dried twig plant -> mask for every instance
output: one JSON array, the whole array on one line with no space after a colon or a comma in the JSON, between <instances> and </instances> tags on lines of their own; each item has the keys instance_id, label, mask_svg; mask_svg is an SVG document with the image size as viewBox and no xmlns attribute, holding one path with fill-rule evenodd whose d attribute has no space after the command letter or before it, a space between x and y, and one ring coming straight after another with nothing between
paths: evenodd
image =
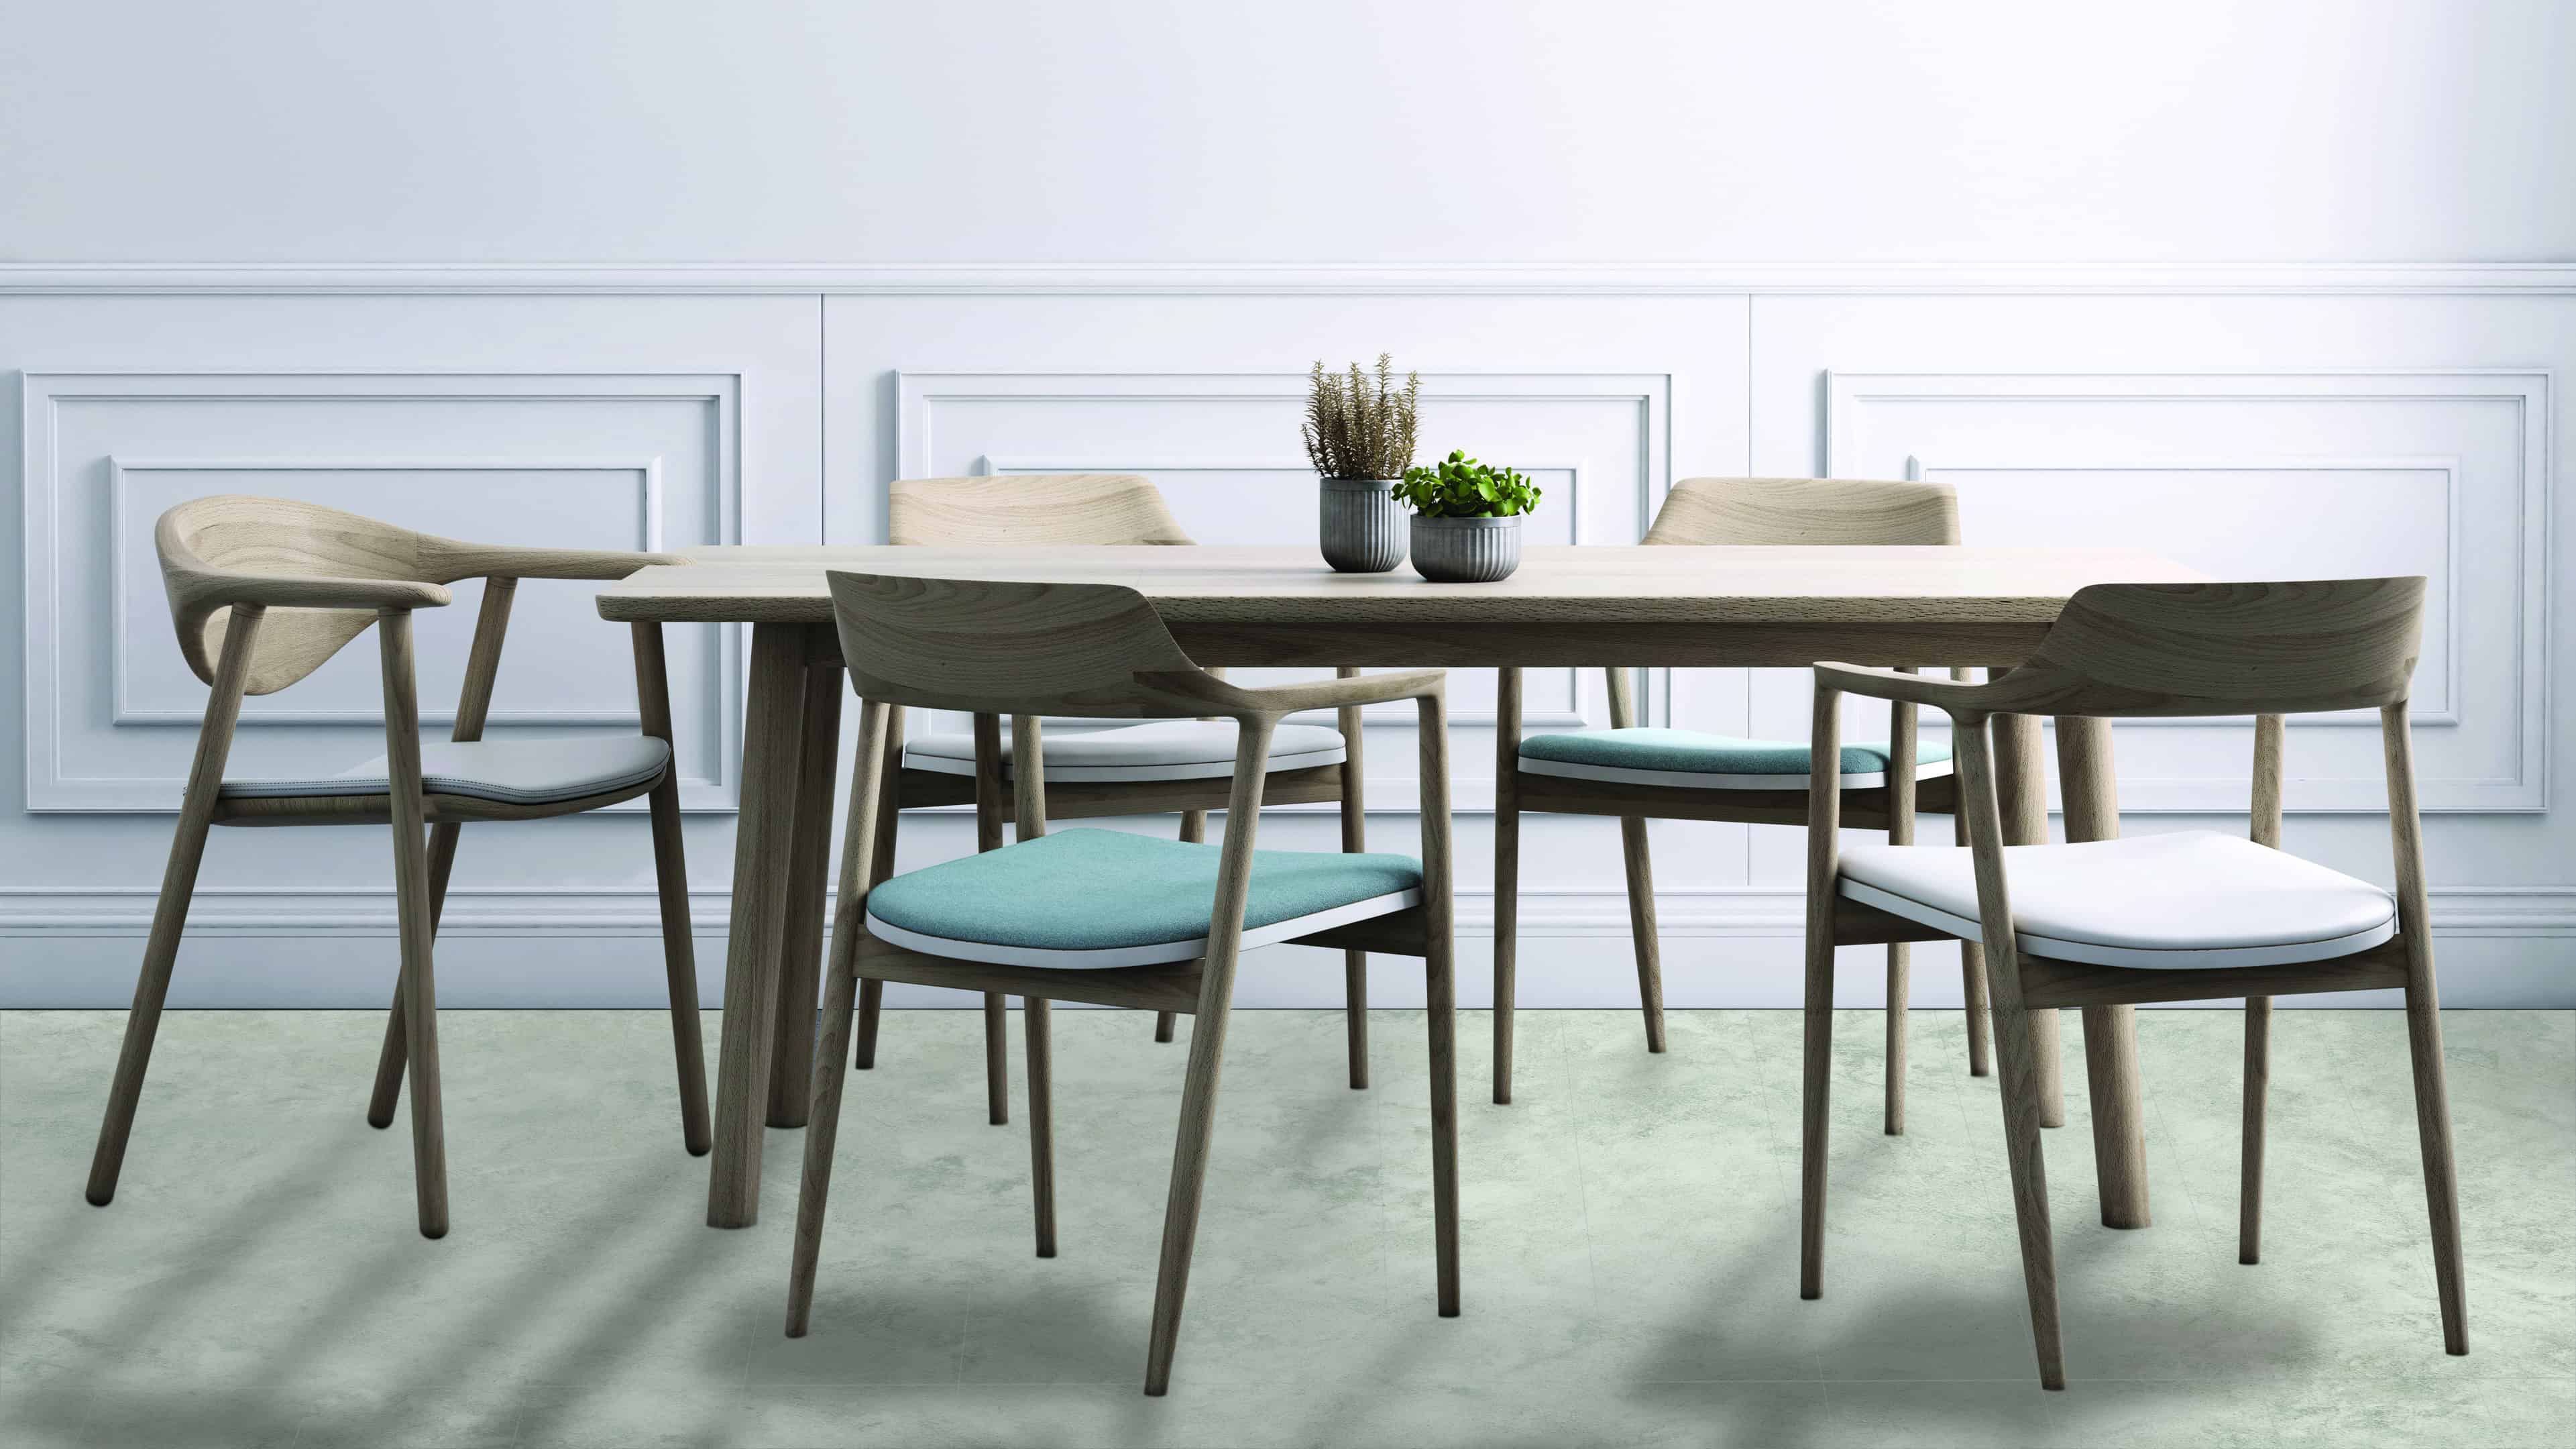
<instances>
[{"instance_id":1,"label":"dried twig plant","mask_svg":"<svg viewBox=\"0 0 2576 1449\"><path fill-rule=\"evenodd\" d=\"M1303 435L1312 464L1323 477L1345 479L1392 479L1401 477L1413 459L1417 427L1418 373L1409 373L1401 391L1395 387L1390 354L1381 353L1373 377L1353 362L1345 376L1327 373L1319 360L1312 369Z\"/></svg>"}]
</instances>

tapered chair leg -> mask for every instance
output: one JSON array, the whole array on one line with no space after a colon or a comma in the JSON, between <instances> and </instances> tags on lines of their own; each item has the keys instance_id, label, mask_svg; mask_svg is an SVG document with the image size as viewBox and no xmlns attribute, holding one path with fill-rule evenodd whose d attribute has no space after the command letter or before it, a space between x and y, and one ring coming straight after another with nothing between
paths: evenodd
<instances>
[{"instance_id":1,"label":"tapered chair leg","mask_svg":"<svg viewBox=\"0 0 2576 1449\"><path fill-rule=\"evenodd\" d=\"M806 1147L794 1239L785 1334L800 1338L807 1333L844 1085L842 1063L848 1050L856 1005L859 940L864 930L864 884L877 879L874 856L882 833L873 828L875 814L888 803L883 791L888 765L884 751L871 749L889 732L889 706L870 700L861 705L860 752L854 766L835 910L824 966L824 1005L806 1131Z\"/></svg>"},{"instance_id":2,"label":"tapered chair leg","mask_svg":"<svg viewBox=\"0 0 2576 1449\"><path fill-rule=\"evenodd\" d=\"M2008 1161L2035 1348L2044 1390L2062 1390L2065 1382L2041 1129L2041 1107L2035 1045L2029 1026L2030 1013L2017 1007L1996 1011L1996 1036L2002 1071L2001 1093Z\"/></svg>"},{"instance_id":3,"label":"tapered chair leg","mask_svg":"<svg viewBox=\"0 0 2576 1449\"><path fill-rule=\"evenodd\" d=\"M1366 851L1364 723L1362 710L1355 707L1337 710L1337 728L1344 741L1344 759L1340 767L1341 797L1338 810L1341 848L1346 854ZM1368 1008L1368 954L1353 948L1344 952L1346 1045L1349 1087L1361 1091L1369 1087ZM1357 678L1362 672L1358 667L1337 667L1336 678Z\"/></svg>"},{"instance_id":4,"label":"tapered chair leg","mask_svg":"<svg viewBox=\"0 0 2576 1449\"><path fill-rule=\"evenodd\" d=\"M2269 997L2247 998L2244 1010L2242 1141L2240 1188L2240 1264L2259 1264L2268 1085L2268 1046L2273 1006Z\"/></svg>"},{"instance_id":5,"label":"tapered chair leg","mask_svg":"<svg viewBox=\"0 0 2576 1449\"><path fill-rule=\"evenodd\" d=\"M233 608L199 735L119 1057L86 1188L89 1203L108 1206L115 1191L204 850L264 614L258 605Z\"/></svg>"},{"instance_id":6,"label":"tapered chair leg","mask_svg":"<svg viewBox=\"0 0 2576 1449\"><path fill-rule=\"evenodd\" d=\"M1828 1131L1834 1024L1832 1001L1834 945L1829 933L1819 939L1811 922L1805 974L1802 1073L1800 1296L1805 1299L1820 1298L1827 1189Z\"/></svg>"},{"instance_id":7,"label":"tapered chair leg","mask_svg":"<svg viewBox=\"0 0 2576 1449\"><path fill-rule=\"evenodd\" d=\"M1492 1028L1492 1101L1508 1105L1512 1099L1513 1065L1513 1015L1515 1010L1520 813L1517 805L1518 743L1521 715L1522 672L1514 667L1497 670L1497 770L1493 829L1495 861Z\"/></svg>"},{"instance_id":8,"label":"tapered chair leg","mask_svg":"<svg viewBox=\"0 0 2576 1449\"><path fill-rule=\"evenodd\" d=\"M443 1114L437 1050L433 956L434 923L431 905L410 613L384 609L379 616L390 807L413 1134L419 1231L428 1238L444 1237L449 1227L443 1137Z\"/></svg>"},{"instance_id":9,"label":"tapered chair leg","mask_svg":"<svg viewBox=\"0 0 2576 1449\"><path fill-rule=\"evenodd\" d=\"M706 1087L701 1012L698 991L676 780L667 776L650 797L658 898L662 922L668 1000L685 1150L694 1157L708 1154L712 1144Z\"/></svg>"},{"instance_id":10,"label":"tapered chair leg","mask_svg":"<svg viewBox=\"0 0 2576 1449\"><path fill-rule=\"evenodd\" d=\"M985 993L982 1004L985 1035L988 1099L988 1124L997 1126L1007 1125L1009 1118L1007 997L1000 993Z\"/></svg>"},{"instance_id":11,"label":"tapered chair leg","mask_svg":"<svg viewBox=\"0 0 2576 1449\"><path fill-rule=\"evenodd\" d=\"M1050 1003L1043 998L1024 998L1028 1086L1028 1101L1036 1256L1051 1259L1057 1254L1053 1141L1052 1137Z\"/></svg>"},{"instance_id":12,"label":"tapered chair leg","mask_svg":"<svg viewBox=\"0 0 2576 1449\"><path fill-rule=\"evenodd\" d=\"M891 711L887 727L887 742L882 752L882 791L885 803L875 830L868 884L871 890L891 877L895 869L900 819L904 749L901 711ZM884 983L876 980L861 980L858 993L857 1045L851 1062L855 1071L874 1068L881 1024ZM979 811L979 850L998 848L998 836L989 844L981 843L982 823Z\"/></svg>"},{"instance_id":13,"label":"tapered chair leg","mask_svg":"<svg viewBox=\"0 0 2576 1449\"><path fill-rule=\"evenodd\" d=\"M1640 817L1621 817L1620 826L1632 938L1648 1052L1664 1053L1666 1042L1659 945L1647 821Z\"/></svg>"},{"instance_id":14,"label":"tapered chair leg","mask_svg":"<svg viewBox=\"0 0 2576 1449\"><path fill-rule=\"evenodd\" d=\"M405 1004L407 989L398 970L367 1116L368 1124L380 1130L390 1128L399 1103L408 1061L409 1034ZM428 860L430 929L433 943L443 915L443 907L461 834L461 824L445 823L430 827Z\"/></svg>"},{"instance_id":15,"label":"tapered chair leg","mask_svg":"<svg viewBox=\"0 0 2576 1449\"><path fill-rule=\"evenodd\" d=\"M836 1144L844 1075L837 1067L849 1047L858 981L846 971L828 965L824 988L823 1029L806 1130L805 1157L793 1246L790 1289L785 1329L788 1337L801 1337L808 1333L821 1238Z\"/></svg>"},{"instance_id":16,"label":"tapered chair leg","mask_svg":"<svg viewBox=\"0 0 2576 1449\"><path fill-rule=\"evenodd\" d=\"M883 981L867 980L860 983L857 997L859 1018L853 1057L853 1070L868 1070L874 1068L882 1013Z\"/></svg>"},{"instance_id":17,"label":"tapered chair leg","mask_svg":"<svg viewBox=\"0 0 2576 1449\"><path fill-rule=\"evenodd\" d=\"M1896 942L1887 947L1884 1057L1883 1130L1886 1135L1903 1135L1905 1131L1905 1077L1907 1069L1908 1017L1910 986L1910 943Z\"/></svg>"},{"instance_id":18,"label":"tapered chair leg","mask_svg":"<svg viewBox=\"0 0 2576 1449\"><path fill-rule=\"evenodd\" d=\"M1969 1070L1972 1077L1986 1077L1991 1073L1991 1013L1986 967L1981 947L1965 942L1960 944L1963 989L1969 1054Z\"/></svg>"},{"instance_id":19,"label":"tapered chair leg","mask_svg":"<svg viewBox=\"0 0 2576 1449\"><path fill-rule=\"evenodd\" d=\"M1149 1397L1166 1394L1177 1346L1213 1134L1213 1116L1237 970L1266 766L1276 721L1266 716L1242 721L1229 797L1228 825L1210 915L1211 927L1187 1064L1152 1311L1144 1391Z\"/></svg>"},{"instance_id":20,"label":"tapered chair leg","mask_svg":"<svg viewBox=\"0 0 2576 1449\"><path fill-rule=\"evenodd\" d=\"M1184 842L1204 843L1207 812L1202 809L1181 812L1177 838ZM1178 1012L1160 1011L1155 1016L1154 1039L1157 1043L1168 1044L1175 1040Z\"/></svg>"},{"instance_id":21,"label":"tapered chair leg","mask_svg":"<svg viewBox=\"0 0 2576 1449\"><path fill-rule=\"evenodd\" d=\"M2464 1356L2468 1351L2462 1248L2451 1128L2437 1004L2428 985L2409 985L2405 1000L2434 1262L2447 1353Z\"/></svg>"},{"instance_id":22,"label":"tapered chair leg","mask_svg":"<svg viewBox=\"0 0 2576 1449\"><path fill-rule=\"evenodd\" d=\"M1436 1288L1439 1316L1454 1317L1460 1314L1460 1256L1454 945L1445 933L1430 940L1426 962L1428 1047L1433 1148Z\"/></svg>"},{"instance_id":23,"label":"tapered chair leg","mask_svg":"<svg viewBox=\"0 0 2576 1449\"><path fill-rule=\"evenodd\" d=\"M1828 1116L1832 1068L1835 943L1832 925L1834 896L1838 886L1840 798L1838 776L1819 775L1809 792L1804 955L1801 1158L1800 1296L1812 1300L1821 1296L1828 1157ZM1814 699L1811 760L1839 760L1839 694L1819 688Z\"/></svg>"},{"instance_id":24,"label":"tapered chair leg","mask_svg":"<svg viewBox=\"0 0 2576 1449\"><path fill-rule=\"evenodd\" d=\"M87 1201L104 1207L112 1200L156 1035L208 830L209 821L201 814L180 819L154 918L86 1190Z\"/></svg>"}]
</instances>

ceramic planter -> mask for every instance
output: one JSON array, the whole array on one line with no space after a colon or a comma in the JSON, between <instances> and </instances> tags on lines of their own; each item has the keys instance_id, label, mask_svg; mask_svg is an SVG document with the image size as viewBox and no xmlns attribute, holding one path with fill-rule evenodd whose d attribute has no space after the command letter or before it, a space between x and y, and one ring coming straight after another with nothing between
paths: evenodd
<instances>
[{"instance_id":1,"label":"ceramic planter","mask_svg":"<svg viewBox=\"0 0 2576 1449\"><path fill-rule=\"evenodd\" d=\"M1392 497L1396 479L1356 479L1322 478L1320 490L1319 542L1324 559L1334 571L1368 573L1391 571L1406 557L1403 512Z\"/></svg>"},{"instance_id":2,"label":"ceramic planter","mask_svg":"<svg viewBox=\"0 0 2576 1449\"><path fill-rule=\"evenodd\" d=\"M1519 565L1521 517L1433 517L1414 515L1411 524L1411 551L1414 568L1426 579L1442 582L1492 582L1508 577Z\"/></svg>"}]
</instances>

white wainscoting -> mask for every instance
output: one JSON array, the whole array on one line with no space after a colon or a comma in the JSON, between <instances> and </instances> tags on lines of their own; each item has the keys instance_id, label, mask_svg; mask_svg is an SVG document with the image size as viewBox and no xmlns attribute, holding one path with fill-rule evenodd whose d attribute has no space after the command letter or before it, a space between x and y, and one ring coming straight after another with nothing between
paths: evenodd
<instances>
[{"instance_id":1,"label":"white wainscoting","mask_svg":"<svg viewBox=\"0 0 2576 1449\"><path fill-rule=\"evenodd\" d=\"M1205 543L1310 539L1314 502L1295 431L1306 365L1393 353L1423 371L1426 455L1458 447L1534 474L1549 492L1532 537L1585 544L1636 538L1675 477L1756 473L1931 477L1959 487L1971 540L2014 545L2119 536L2230 574L2422 571L2435 582L2416 726L2447 999L2463 1004L2576 1004L2576 732L2549 700L2572 643L2552 622L2570 552L2557 376L2576 361L2576 268L568 268L0 269L0 359L26 404L0 413L0 459L18 460L24 631L0 631L0 751L25 760L24 795L0 802L0 1004L116 1005L126 998L202 693L171 643L147 536L153 514L177 498L219 491L286 492L454 535L619 547L880 540L886 482L897 476L1113 469L1148 474ZM658 991L643 823L627 817L468 832L442 960L442 1000L452 1004L645 1004ZM221 833L174 1002L373 1004L392 982L382 831ZM1672 1004L1794 1004L1798 919L1796 831L1674 822L1653 829ZM1614 827L1538 816L1524 826L1523 1003L1616 1006L1634 999ZM599 623L581 586L530 587L515 621L496 722L533 731L632 727L624 632ZM737 630L671 630L699 929L724 921L741 664ZM2295 727L2288 844L2358 874L2389 874L2372 732L2326 717ZM2246 731L2224 723L2121 727L2122 794L2134 831L2242 820ZM247 711L242 768L376 753L372 649L363 641L305 685ZM1490 916L1491 679L1464 673L1454 682L1461 909L1471 1005ZM1729 733L1802 734L1806 683L1796 671L1685 671L1649 680L1648 720ZM1409 720L1372 716L1371 844L1409 849L1415 784ZM1606 724L1601 671L1533 671L1531 729ZM1339 974L1288 950L1247 966L1247 1005L1323 1004ZM472 587L423 629L425 700L452 700L474 602ZM968 821L930 811L905 821L905 868L971 849ZM1264 826L1265 845L1331 849L1331 822L1300 806ZM1923 964L1918 1001L1955 1002L1955 974ZM1419 979L1390 960L1377 999L1406 1002ZM1850 1001L1874 1000L1876 972L1851 972Z\"/></svg>"}]
</instances>

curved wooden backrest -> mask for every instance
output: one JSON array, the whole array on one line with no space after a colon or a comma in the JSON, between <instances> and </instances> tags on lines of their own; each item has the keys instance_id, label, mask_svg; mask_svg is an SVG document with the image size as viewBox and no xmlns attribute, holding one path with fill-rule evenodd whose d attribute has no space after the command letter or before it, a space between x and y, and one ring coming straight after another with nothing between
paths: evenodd
<instances>
[{"instance_id":1,"label":"curved wooden backrest","mask_svg":"<svg viewBox=\"0 0 2576 1449\"><path fill-rule=\"evenodd\" d=\"M1204 713L1206 705L1159 693L1138 678L1149 674L1201 675L1152 608L1134 589L1113 585L930 579L831 571L827 575L844 662L854 693L871 701L1003 715L1061 715L1102 718L1173 718Z\"/></svg>"},{"instance_id":2,"label":"curved wooden backrest","mask_svg":"<svg viewBox=\"0 0 2576 1449\"><path fill-rule=\"evenodd\" d=\"M2302 713L2387 706L2405 701L2420 648L2425 579L2403 578L2185 584L2110 584L2087 587L2073 596L2027 662L1986 687L1985 707L2007 712L2087 716L2193 716Z\"/></svg>"},{"instance_id":3,"label":"curved wooden backrest","mask_svg":"<svg viewBox=\"0 0 2576 1449\"><path fill-rule=\"evenodd\" d=\"M439 583L422 570L419 533L331 508L281 499L228 495L182 502L163 513L156 526L156 547L182 653L198 677L212 684L230 614L226 576L247 574L292 579L379 579ZM246 693L253 695L275 693L307 676L376 621L373 609L268 608L254 649Z\"/></svg>"},{"instance_id":4,"label":"curved wooden backrest","mask_svg":"<svg viewBox=\"0 0 2576 1449\"><path fill-rule=\"evenodd\" d=\"M1015 474L974 477L899 479L890 486L889 541L894 544L963 547L1009 547L1057 545L1189 545L1196 541L1184 532L1149 479L1134 474Z\"/></svg>"},{"instance_id":5,"label":"curved wooden backrest","mask_svg":"<svg viewBox=\"0 0 2576 1449\"><path fill-rule=\"evenodd\" d=\"M449 602L441 585L477 576L615 580L647 565L686 562L679 555L475 544L422 533L325 506L268 497L221 495L178 503L156 521L155 544L182 654L199 678L212 684L234 603L260 603L267 609L252 655L246 693L271 694L303 679L376 621L378 607L436 606Z\"/></svg>"},{"instance_id":6,"label":"curved wooden backrest","mask_svg":"<svg viewBox=\"0 0 2576 1449\"><path fill-rule=\"evenodd\" d=\"M1676 482L1643 541L1648 544L1713 545L1956 545L1960 540L1956 495L1949 485L1929 482L1697 477Z\"/></svg>"}]
</instances>

